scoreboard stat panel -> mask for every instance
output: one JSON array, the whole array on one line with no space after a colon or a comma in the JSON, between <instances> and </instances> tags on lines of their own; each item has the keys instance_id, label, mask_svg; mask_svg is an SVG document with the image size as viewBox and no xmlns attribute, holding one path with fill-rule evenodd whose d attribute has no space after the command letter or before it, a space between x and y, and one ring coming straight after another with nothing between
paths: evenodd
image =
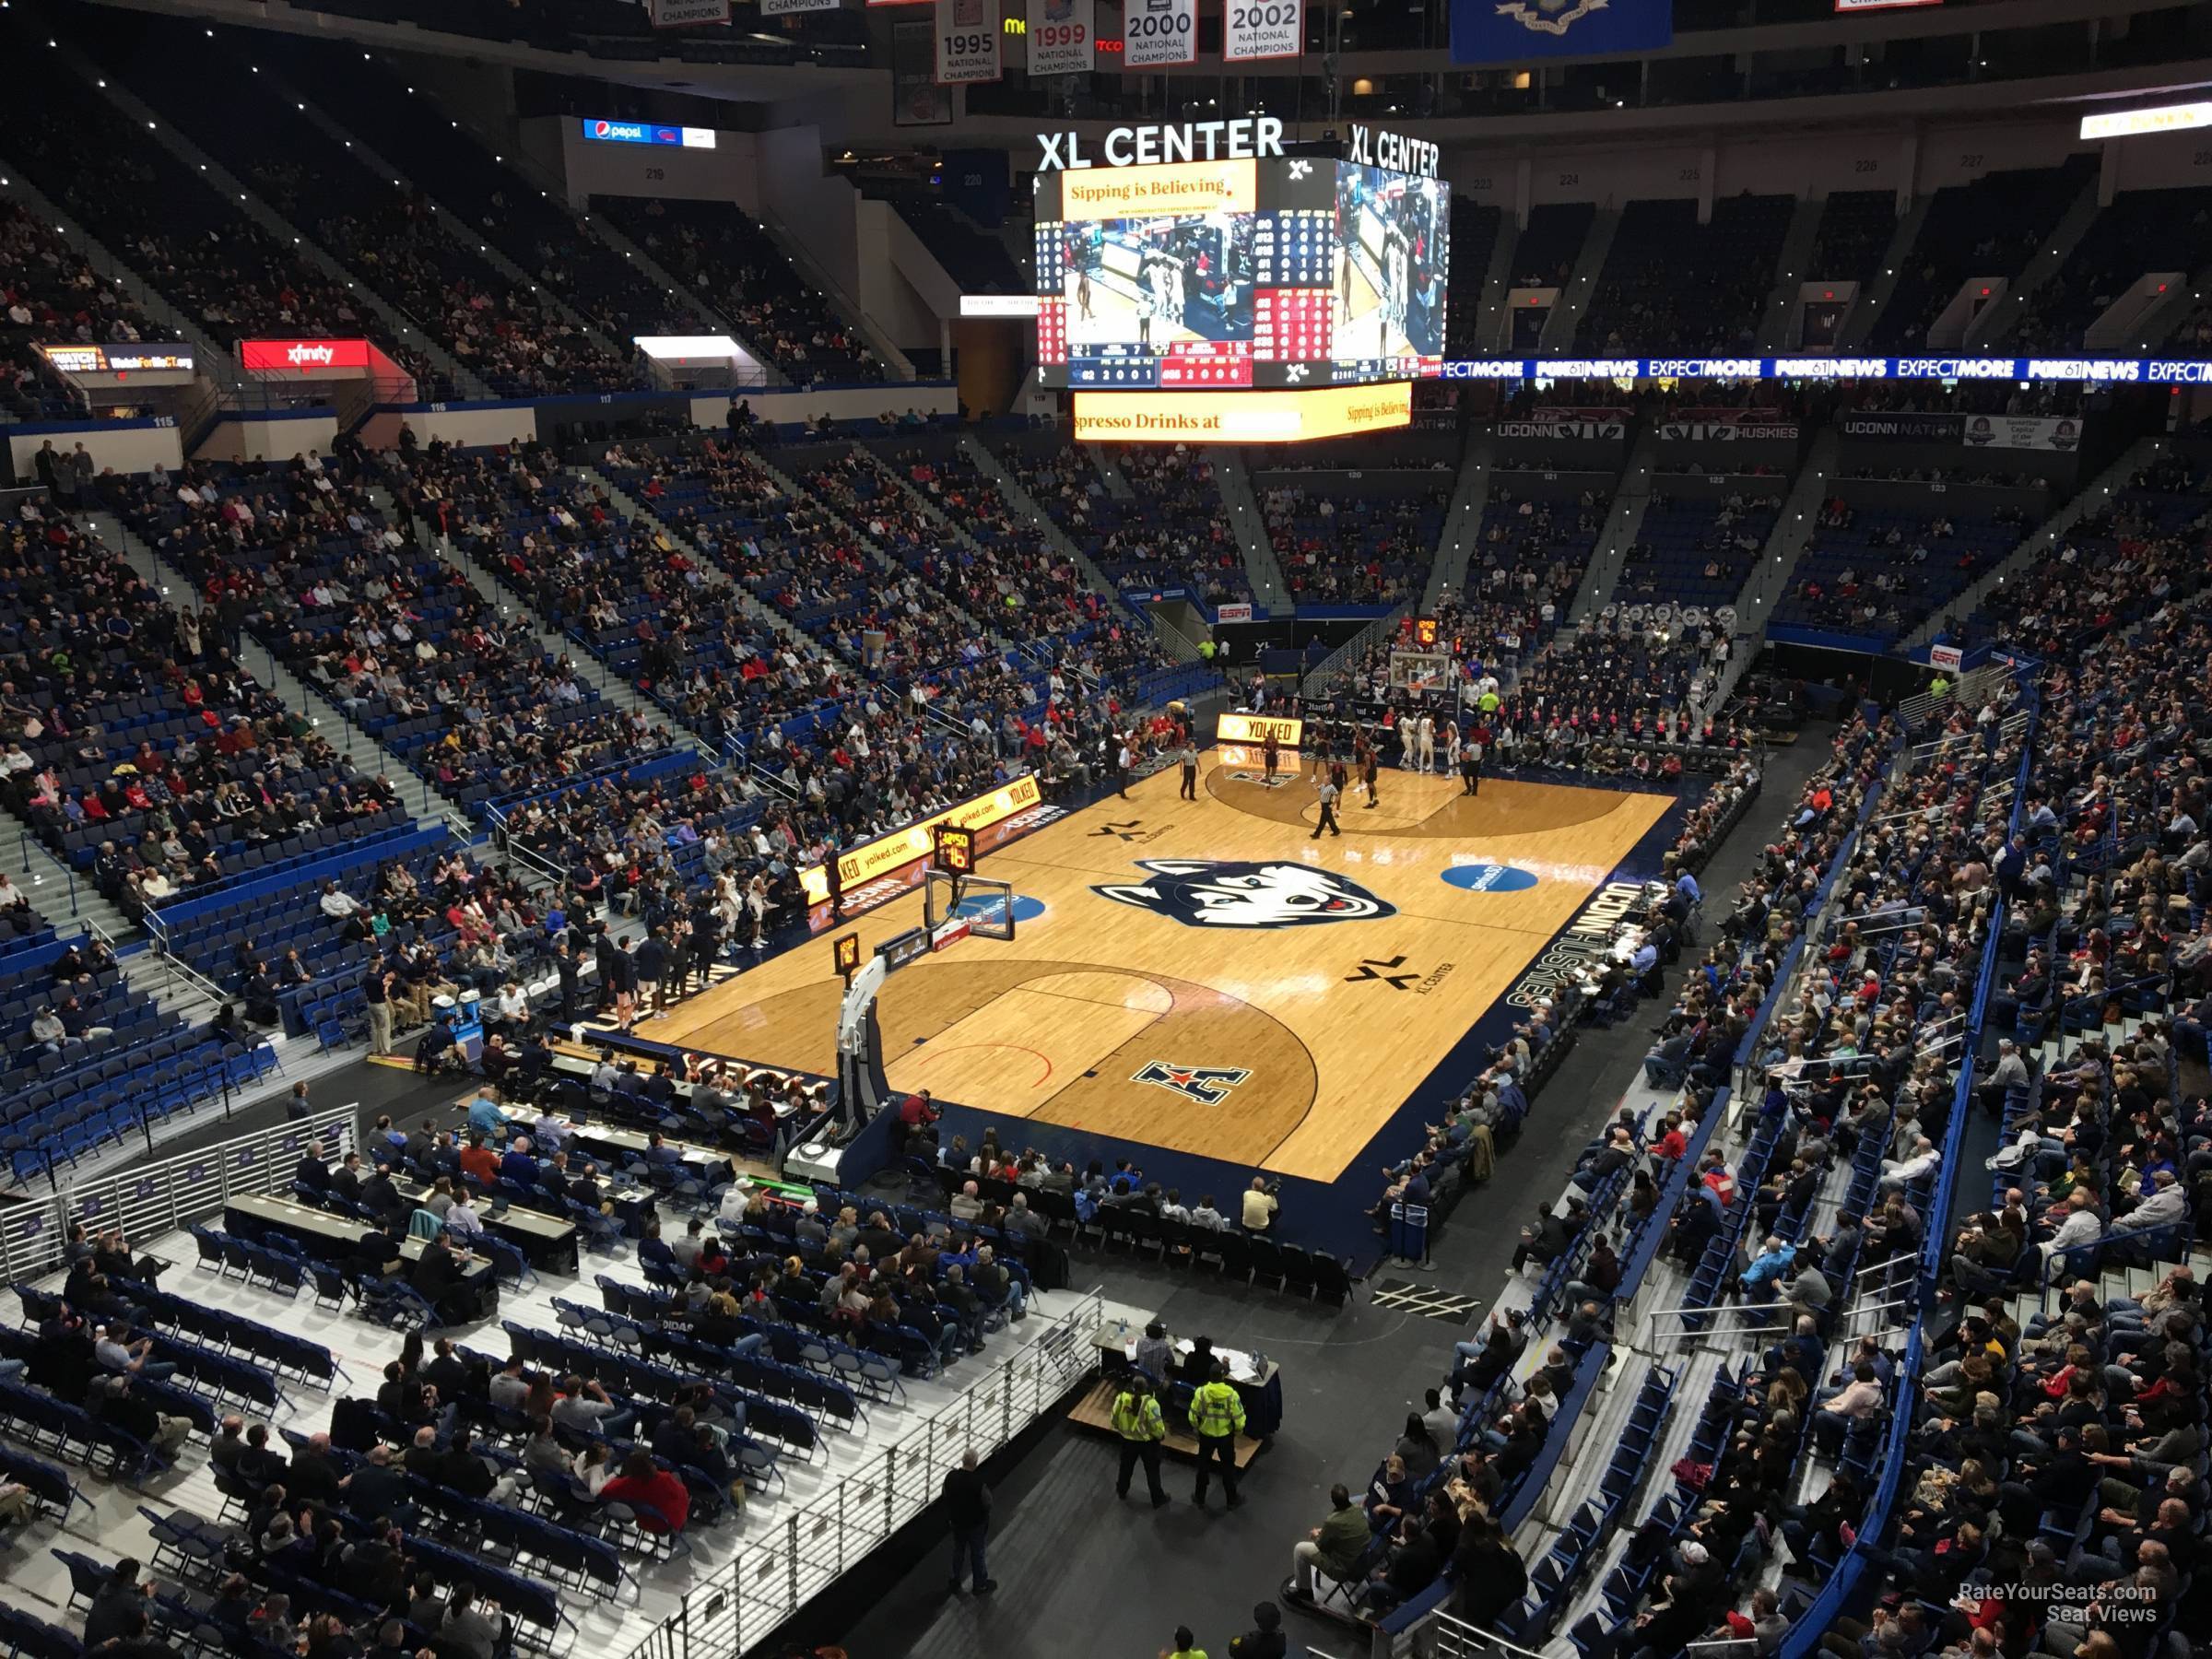
<instances>
[{"instance_id":1,"label":"scoreboard stat panel","mask_svg":"<svg viewBox=\"0 0 2212 1659\"><path fill-rule=\"evenodd\" d=\"M1288 209L1254 214L1253 236L1253 281L1257 288L1325 287L1332 279L1335 259L1333 213L1320 209Z\"/></svg>"},{"instance_id":2,"label":"scoreboard stat panel","mask_svg":"<svg viewBox=\"0 0 2212 1659\"><path fill-rule=\"evenodd\" d=\"M1060 292L1065 283L1065 252L1064 226L1055 223L1038 226L1034 233L1036 280L1040 293Z\"/></svg>"},{"instance_id":3,"label":"scoreboard stat panel","mask_svg":"<svg viewBox=\"0 0 2212 1659\"><path fill-rule=\"evenodd\" d=\"M1161 361L1158 383L1161 386L1194 386L1249 387L1253 382L1253 345L1243 341L1191 341L1174 343Z\"/></svg>"},{"instance_id":4,"label":"scoreboard stat panel","mask_svg":"<svg viewBox=\"0 0 2212 1659\"><path fill-rule=\"evenodd\" d=\"M1331 358L1334 324L1333 294L1324 288L1260 288L1254 293L1253 352L1259 361L1276 363L1324 361Z\"/></svg>"}]
</instances>

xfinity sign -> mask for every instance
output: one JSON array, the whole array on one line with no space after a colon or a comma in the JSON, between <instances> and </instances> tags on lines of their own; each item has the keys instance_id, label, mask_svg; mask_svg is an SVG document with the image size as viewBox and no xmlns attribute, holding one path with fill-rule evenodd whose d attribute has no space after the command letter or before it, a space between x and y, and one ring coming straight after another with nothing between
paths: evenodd
<instances>
[{"instance_id":1,"label":"xfinity sign","mask_svg":"<svg viewBox=\"0 0 2212 1659\"><path fill-rule=\"evenodd\" d=\"M1101 165L1113 168L1239 159L1280 158L1283 124L1277 117L1261 117L1113 128L1107 134L1098 159L1085 153L1080 133L1039 134L1041 154L1039 171L1084 170Z\"/></svg>"},{"instance_id":2,"label":"xfinity sign","mask_svg":"<svg viewBox=\"0 0 2212 1659\"><path fill-rule=\"evenodd\" d=\"M1438 145L1399 134L1354 124L1349 127L1350 135L1347 159L1354 163L1431 179L1439 177L1441 154Z\"/></svg>"}]
</instances>

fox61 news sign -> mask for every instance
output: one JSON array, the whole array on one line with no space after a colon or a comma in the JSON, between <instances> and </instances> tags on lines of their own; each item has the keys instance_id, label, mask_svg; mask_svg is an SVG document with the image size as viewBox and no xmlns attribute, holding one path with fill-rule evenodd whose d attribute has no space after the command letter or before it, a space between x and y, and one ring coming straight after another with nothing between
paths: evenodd
<instances>
[{"instance_id":1,"label":"fox61 news sign","mask_svg":"<svg viewBox=\"0 0 2212 1659\"><path fill-rule=\"evenodd\" d=\"M995 0L935 0L935 81L941 86L994 82L1001 78L1001 23Z\"/></svg>"},{"instance_id":2,"label":"fox61 news sign","mask_svg":"<svg viewBox=\"0 0 2212 1659\"><path fill-rule=\"evenodd\" d=\"M1027 0L1025 36L1028 74L1035 76L1091 72L1095 64L1096 36L1092 19L1096 0Z\"/></svg>"}]
</instances>

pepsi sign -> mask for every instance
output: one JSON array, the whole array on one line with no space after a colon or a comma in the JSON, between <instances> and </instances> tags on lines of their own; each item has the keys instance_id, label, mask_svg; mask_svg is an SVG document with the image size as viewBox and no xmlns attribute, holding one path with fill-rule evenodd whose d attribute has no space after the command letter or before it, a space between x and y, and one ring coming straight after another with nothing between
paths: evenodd
<instances>
[{"instance_id":1,"label":"pepsi sign","mask_svg":"<svg viewBox=\"0 0 2212 1659\"><path fill-rule=\"evenodd\" d=\"M588 141L712 149L716 147L714 129L592 118L582 118L582 136Z\"/></svg>"}]
</instances>

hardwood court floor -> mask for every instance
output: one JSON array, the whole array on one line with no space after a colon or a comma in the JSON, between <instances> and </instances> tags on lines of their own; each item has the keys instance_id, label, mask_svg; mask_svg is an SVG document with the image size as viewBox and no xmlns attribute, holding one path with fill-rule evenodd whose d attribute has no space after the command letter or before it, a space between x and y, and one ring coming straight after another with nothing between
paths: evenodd
<instances>
[{"instance_id":1,"label":"hardwood court floor","mask_svg":"<svg viewBox=\"0 0 2212 1659\"><path fill-rule=\"evenodd\" d=\"M1182 802L1172 768L987 856L979 873L1014 885L1018 920L1014 942L966 939L888 979L877 1001L889 1083L975 1108L1315 1180L1333 1181L1669 806L1666 796L1491 780L1469 801L1455 780L1385 771L1374 809L1355 788L1342 807L1343 837L1310 840L1317 811L1312 783L1293 775L1273 787L1206 755L1198 800ZM826 935L640 1025L640 1036L765 1063L830 1073L840 987ZM854 922L865 949L921 921L919 890Z\"/></svg>"}]
</instances>

